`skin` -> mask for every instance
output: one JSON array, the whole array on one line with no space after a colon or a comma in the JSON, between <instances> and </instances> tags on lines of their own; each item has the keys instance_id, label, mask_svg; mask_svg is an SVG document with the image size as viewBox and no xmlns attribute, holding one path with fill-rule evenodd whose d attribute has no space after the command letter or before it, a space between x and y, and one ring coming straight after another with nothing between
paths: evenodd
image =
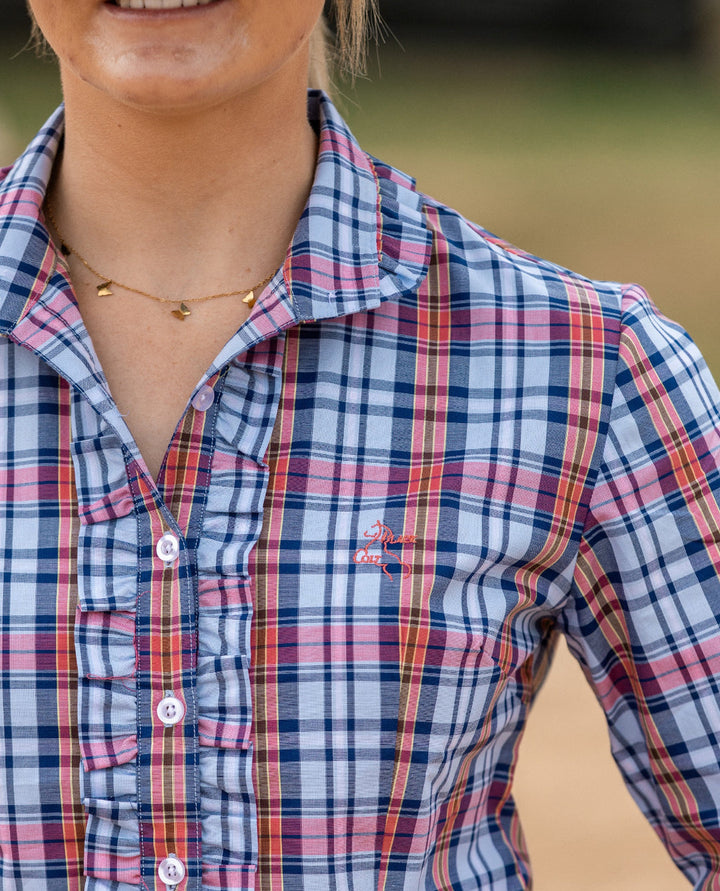
<instances>
[{"instance_id":1,"label":"skin","mask_svg":"<svg viewBox=\"0 0 720 891\"><path fill-rule=\"evenodd\" d=\"M311 187L317 144L305 114L310 37L323 9L320 0L226 0L178 12L124 11L99 0L32 0L31 6L39 26L58 56L66 108L65 144L48 193L63 237L106 276L161 296L198 296L252 286L280 266ZM113 393L153 477L157 478L168 443L193 389L219 350L246 317L249 310L235 297L194 305L192 317L181 323L170 317L168 307L117 289L114 298L97 298L96 281L73 256L68 263L78 304Z\"/></svg>"}]
</instances>

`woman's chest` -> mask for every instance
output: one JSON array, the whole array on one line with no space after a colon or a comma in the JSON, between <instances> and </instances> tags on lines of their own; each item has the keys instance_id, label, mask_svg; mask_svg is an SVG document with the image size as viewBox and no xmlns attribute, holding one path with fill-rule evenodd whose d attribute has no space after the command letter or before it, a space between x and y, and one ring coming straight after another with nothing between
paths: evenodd
<instances>
[{"instance_id":1,"label":"woman's chest","mask_svg":"<svg viewBox=\"0 0 720 891\"><path fill-rule=\"evenodd\" d=\"M130 295L120 303L110 305L107 298L99 300L94 292L84 296L81 287L77 296L83 317L111 393L122 414L149 469L152 479L157 479L171 439L196 386L223 346L246 319L250 309L237 299L193 306L190 316L179 318L173 315L174 304L160 304Z\"/></svg>"}]
</instances>

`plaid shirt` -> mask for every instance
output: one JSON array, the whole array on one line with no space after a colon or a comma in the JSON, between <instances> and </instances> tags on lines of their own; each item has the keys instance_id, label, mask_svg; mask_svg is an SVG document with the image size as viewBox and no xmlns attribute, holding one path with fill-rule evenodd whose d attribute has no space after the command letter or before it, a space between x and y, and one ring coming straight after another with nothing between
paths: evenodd
<instances>
[{"instance_id":1,"label":"plaid shirt","mask_svg":"<svg viewBox=\"0 0 720 891\"><path fill-rule=\"evenodd\" d=\"M633 795L696 889L720 889L720 583L718 393L689 338L658 312L638 288L593 282L516 250L416 192L410 179L363 154L328 101L315 95L309 104L321 137L316 181L283 266L196 388L154 484L107 387L76 306L64 264L49 241L40 210L62 127L56 114L0 186L0 598L0 886L25 891L165 889L249 889L327 891L530 888L530 868L511 794L513 768L525 721L559 633L564 633L608 717L614 754Z\"/></svg>"}]
</instances>

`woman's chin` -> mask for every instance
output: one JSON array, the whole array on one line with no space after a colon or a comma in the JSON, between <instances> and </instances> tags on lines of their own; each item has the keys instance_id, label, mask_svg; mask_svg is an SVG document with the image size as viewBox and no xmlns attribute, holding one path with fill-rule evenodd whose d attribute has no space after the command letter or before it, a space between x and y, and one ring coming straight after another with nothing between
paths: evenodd
<instances>
[{"instance_id":1,"label":"woman's chin","mask_svg":"<svg viewBox=\"0 0 720 891\"><path fill-rule=\"evenodd\" d=\"M293 82L297 82L301 55L308 55L307 43L322 11L322 0L214 0L206 3L199 0L163 0L163 9L150 8L157 0L31 0L39 25L59 59L67 103L88 100L97 109L97 92L109 99L162 114L199 109L232 100L244 92L256 97L258 87L266 81L271 88L281 70L293 69ZM89 84L94 89L82 95L81 88ZM307 69L299 77L307 83Z\"/></svg>"},{"instance_id":2,"label":"woman's chin","mask_svg":"<svg viewBox=\"0 0 720 891\"><path fill-rule=\"evenodd\" d=\"M169 54L164 47L145 46L111 57L106 56L91 70L65 72L63 77L66 97L72 101L72 80L88 85L110 100L131 107L161 114L169 114L179 111L201 110L204 106L215 106L243 90L242 78L222 76L218 69L217 58L207 58L207 52L199 54L180 48Z\"/></svg>"}]
</instances>

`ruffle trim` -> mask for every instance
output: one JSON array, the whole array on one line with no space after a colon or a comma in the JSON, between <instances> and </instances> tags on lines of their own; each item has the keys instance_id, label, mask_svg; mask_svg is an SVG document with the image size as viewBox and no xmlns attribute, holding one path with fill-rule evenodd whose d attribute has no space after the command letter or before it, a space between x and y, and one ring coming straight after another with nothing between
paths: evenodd
<instances>
[{"instance_id":1,"label":"ruffle trim","mask_svg":"<svg viewBox=\"0 0 720 891\"><path fill-rule=\"evenodd\" d=\"M422 196L416 191L414 181L383 162L370 158L375 174L379 192L378 219L378 230L380 234L379 256L380 276L379 288L384 298L392 298L417 290L428 273L432 244L432 235L425 220Z\"/></svg>"}]
</instances>

